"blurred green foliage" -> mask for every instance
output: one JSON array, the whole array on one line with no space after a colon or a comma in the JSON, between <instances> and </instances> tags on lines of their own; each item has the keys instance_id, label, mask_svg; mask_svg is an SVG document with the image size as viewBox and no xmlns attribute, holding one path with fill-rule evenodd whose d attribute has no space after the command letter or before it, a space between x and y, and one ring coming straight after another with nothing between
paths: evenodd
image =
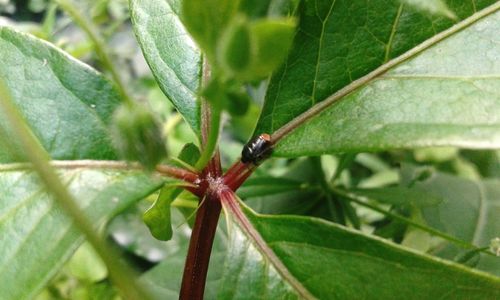
<instances>
[{"instance_id":1,"label":"blurred green foliage","mask_svg":"<svg viewBox=\"0 0 500 300\"><path fill-rule=\"evenodd\" d=\"M358 204L349 202L328 192L327 186L361 190L369 203L412 220L423 221L422 212L418 203L420 198L413 193L407 195L408 205L389 201L388 194L401 192L400 170L402 164L427 167L426 172L415 175L414 182L417 186L442 173L461 179L477 181L500 177L500 151L476 151L453 148L425 148L412 151L392 151L375 154L363 153L355 155L326 155L314 158L286 159L272 159L261 166L238 193L256 211L265 213L316 216L386 238L423 252L439 254L447 243L420 230L412 228L402 222ZM193 132L171 105L154 80L135 40L129 19L128 4L126 0L78 0L82 13L87 14L103 34L117 67L137 99L148 104L161 121L164 133L168 138L165 145L171 156L177 156L185 145L197 140ZM79 59L100 68L93 43L54 3L46 0L28 0L20 1L0 0L0 25L5 24L33 34L55 44ZM185 243L187 227L176 228L182 221L179 210L187 217L197 205L196 199L184 192L172 204L174 213L173 240L166 242L154 240L141 220L141 215L157 195L153 195L138 206L117 217L108 229L110 237L140 272L145 272L177 249L180 239ZM105 268L88 245L83 244L66 266L36 299L119 299L107 276ZM245 109L234 112L223 121L226 128L220 142L223 163L226 168L239 157L242 146L252 133L266 87L266 82L255 83L242 87L252 99L244 99ZM244 35L238 34L238 39L232 36L221 51L225 66L231 72L240 73L243 79L252 81L257 79L245 73L251 60L245 51L234 51L234 47L243 50L248 47L248 40L240 40ZM213 49L214 37L220 33L209 32L203 37ZM168 240L172 234L169 223L167 228L156 235ZM498 250L498 240L492 240L492 248ZM269 73L268 69L257 72L259 76ZM290 32L285 32L284 40L289 41ZM472 254L462 254L469 259L463 263L471 261ZM228 57L236 53L242 57ZM214 50L211 54L215 60L216 54ZM202 28L205 24L193 24Z\"/></svg>"}]
</instances>

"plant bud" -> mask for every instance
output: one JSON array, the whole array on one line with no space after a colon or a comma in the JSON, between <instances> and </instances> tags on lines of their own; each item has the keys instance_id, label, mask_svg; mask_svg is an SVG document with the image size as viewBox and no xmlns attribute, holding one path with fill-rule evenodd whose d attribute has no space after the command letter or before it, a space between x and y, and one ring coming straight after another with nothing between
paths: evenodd
<instances>
[{"instance_id":1,"label":"plant bud","mask_svg":"<svg viewBox=\"0 0 500 300\"><path fill-rule=\"evenodd\" d=\"M228 91L227 94L228 103L227 104L227 109L229 113L233 116L241 116L245 115L248 110L251 100L247 93L244 91Z\"/></svg>"},{"instance_id":2,"label":"plant bud","mask_svg":"<svg viewBox=\"0 0 500 300\"><path fill-rule=\"evenodd\" d=\"M218 59L225 71L230 74L238 74L246 71L250 63L251 57L251 53L250 34L246 18L240 15L238 15L230 24L219 41L218 50Z\"/></svg>"},{"instance_id":3,"label":"plant bud","mask_svg":"<svg viewBox=\"0 0 500 300\"><path fill-rule=\"evenodd\" d=\"M160 125L156 120L153 115L146 107L137 104L131 105L123 104L114 112L113 121L112 134L115 145L125 160L132 161L139 161L147 170L153 170L158 163L163 159L166 154L165 146Z\"/></svg>"},{"instance_id":4,"label":"plant bud","mask_svg":"<svg viewBox=\"0 0 500 300\"><path fill-rule=\"evenodd\" d=\"M254 21L250 21L242 15L237 15L224 32L218 43L217 54L218 62L224 72L232 78L240 81L247 82L258 81L268 76L278 68L284 61L292 44L293 39L295 32L295 19L291 18L271 19L263 19Z\"/></svg>"}]
</instances>

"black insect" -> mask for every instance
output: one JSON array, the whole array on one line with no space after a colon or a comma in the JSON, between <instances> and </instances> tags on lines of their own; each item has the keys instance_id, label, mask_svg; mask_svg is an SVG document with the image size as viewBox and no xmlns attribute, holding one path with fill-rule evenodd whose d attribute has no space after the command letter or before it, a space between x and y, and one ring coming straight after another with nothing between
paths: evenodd
<instances>
[{"instance_id":1,"label":"black insect","mask_svg":"<svg viewBox=\"0 0 500 300\"><path fill-rule=\"evenodd\" d=\"M272 151L272 147L271 138L269 134L261 134L248 142L244 147L242 151L242 155L241 160L244 163L252 163L256 165L261 161L266 158L270 155Z\"/></svg>"}]
</instances>

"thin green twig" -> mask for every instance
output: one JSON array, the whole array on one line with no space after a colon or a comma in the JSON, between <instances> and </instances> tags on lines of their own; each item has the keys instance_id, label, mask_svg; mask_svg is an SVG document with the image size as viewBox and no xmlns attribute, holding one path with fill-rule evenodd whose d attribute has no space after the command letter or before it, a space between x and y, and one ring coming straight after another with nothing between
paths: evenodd
<instances>
[{"instance_id":1,"label":"thin green twig","mask_svg":"<svg viewBox=\"0 0 500 300\"><path fill-rule=\"evenodd\" d=\"M132 271L120 262L117 258L118 257L113 248L108 247L95 231L91 222L87 219L82 211L77 205L75 200L61 181L55 170L49 162L50 157L34 135L21 114L18 110L10 95L9 90L0 77L0 109L6 121L9 130L17 139L14 143L18 144L16 148L21 151L32 164L34 169L38 174L46 187L48 192L52 194L57 202L71 218L76 227L81 231L103 260L108 268L111 278L121 292L124 298L141 300L150 298L146 292L137 283L134 278Z\"/></svg>"},{"instance_id":2,"label":"thin green twig","mask_svg":"<svg viewBox=\"0 0 500 300\"><path fill-rule=\"evenodd\" d=\"M215 151L217 144L219 134L220 126L221 113L218 109L211 107L211 113L209 131L208 136L206 142L203 146L202 152L200 157L196 164L195 169L199 170L203 169L210 160Z\"/></svg>"},{"instance_id":3,"label":"thin green twig","mask_svg":"<svg viewBox=\"0 0 500 300\"><path fill-rule=\"evenodd\" d=\"M479 247L459 239L447 234L440 231L427 226L416 222L410 219L383 209L371 204L364 201L359 197L347 191L336 188L329 188L333 193L341 198L346 200L352 202L378 212L386 216L391 218L405 223L413 227L417 228L430 234L441 238L457 245L463 248L475 250L489 255L494 255L486 249Z\"/></svg>"},{"instance_id":4,"label":"thin green twig","mask_svg":"<svg viewBox=\"0 0 500 300\"><path fill-rule=\"evenodd\" d=\"M82 28L82 29L94 43L96 53L106 70L109 71L124 102L130 105L133 103L133 99L129 93L107 50L107 47L99 32L92 22L80 12L71 0L54 0L61 8L64 11L71 17L76 24Z\"/></svg>"},{"instance_id":5,"label":"thin green twig","mask_svg":"<svg viewBox=\"0 0 500 300\"><path fill-rule=\"evenodd\" d=\"M202 114L202 141L201 139L202 151L200 157L195 166L196 170L202 170L210 160L215 152L219 135L221 118L221 112L220 108L204 98L201 99L202 108L201 106ZM201 87L206 86L211 78L211 68L207 60L203 58L203 73L201 83ZM217 100L216 98L211 100Z\"/></svg>"}]
</instances>

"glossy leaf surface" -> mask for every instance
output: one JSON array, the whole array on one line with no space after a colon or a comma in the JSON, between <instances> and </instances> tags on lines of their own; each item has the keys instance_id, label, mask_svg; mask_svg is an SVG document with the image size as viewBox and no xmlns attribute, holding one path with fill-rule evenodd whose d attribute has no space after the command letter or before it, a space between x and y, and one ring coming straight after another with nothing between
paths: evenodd
<instances>
[{"instance_id":1,"label":"glossy leaf surface","mask_svg":"<svg viewBox=\"0 0 500 300\"><path fill-rule=\"evenodd\" d=\"M115 159L116 155L107 132L107 127L114 109L120 100L112 84L94 70L80 62L48 43L26 34L15 31L7 27L0 27L0 55L2 59L0 66L0 76L7 86L14 101L30 126L32 131L53 159ZM11 141L0 141L0 162L10 162L20 160L10 145ZM6 126L0 118L0 129Z\"/></svg>"},{"instance_id":2,"label":"glossy leaf surface","mask_svg":"<svg viewBox=\"0 0 500 300\"><path fill-rule=\"evenodd\" d=\"M200 83L202 62L200 52L185 29L180 20L181 1L175 0L131 0L130 4L132 21L136 35L145 57L160 87L196 133L200 133L200 110L196 94Z\"/></svg>"},{"instance_id":3,"label":"glossy leaf surface","mask_svg":"<svg viewBox=\"0 0 500 300\"><path fill-rule=\"evenodd\" d=\"M34 297L38 292L72 254L82 242L82 235L76 228L58 205L45 193L40 181L34 173L26 171L1 172L0 181L0 240L0 284L1 298L6 300L28 299ZM121 173L113 171L103 171L76 169L59 173L70 191L78 201L79 206L95 226L96 230L106 223L111 217L133 203L143 198L160 186L160 182L153 182L146 176L140 173Z\"/></svg>"},{"instance_id":4,"label":"glossy leaf surface","mask_svg":"<svg viewBox=\"0 0 500 300\"><path fill-rule=\"evenodd\" d=\"M496 3L483 17L469 20L465 24L472 23L461 30L452 30L438 39L399 64L333 104L296 129L277 145L275 153L280 156L294 156L338 152L365 151L432 146L454 146L468 148L500 148L500 92L499 88L500 62L497 58L500 48L497 29L500 23L500 13L496 11L500 6Z\"/></svg>"},{"instance_id":5,"label":"glossy leaf surface","mask_svg":"<svg viewBox=\"0 0 500 300\"><path fill-rule=\"evenodd\" d=\"M300 114L348 84L373 70L391 59L400 55L453 24L451 20L438 17L431 17L397 1L380 1L374 2L343 0L309 0L302 3L299 28L292 50L284 67L274 75L270 83L263 111L255 134L266 132L273 132ZM456 14L460 20L497 1L492 0L480 1L468 1L456 0L447 2L450 10Z\"/></svg>"},{"instance_id":6,"label":"glossy leaf surface","mask_svg":"<svg viewBox=\"0 0 500 300\"><path fill-rule=\"evenodd\" d=\"M267 256L256 247L255 240L230 216L230 244L220 293L221 299L246 299L256 297L267 299L297 299L297 291L292 288L289 280L291 275L314 297L320 299L345 299L350 298L373 299L392 299L396 298L413 299L439 298L460 299L482 299L500 297L500 280L483 273L472 271L453 263L419 254L383 240L375 238L317 219L301 217L276 217L257 215L247 210L244 212L256 230L284 265L289 276L283 276L283 271L271 264Z\"/></svg>"}]
</instances>

